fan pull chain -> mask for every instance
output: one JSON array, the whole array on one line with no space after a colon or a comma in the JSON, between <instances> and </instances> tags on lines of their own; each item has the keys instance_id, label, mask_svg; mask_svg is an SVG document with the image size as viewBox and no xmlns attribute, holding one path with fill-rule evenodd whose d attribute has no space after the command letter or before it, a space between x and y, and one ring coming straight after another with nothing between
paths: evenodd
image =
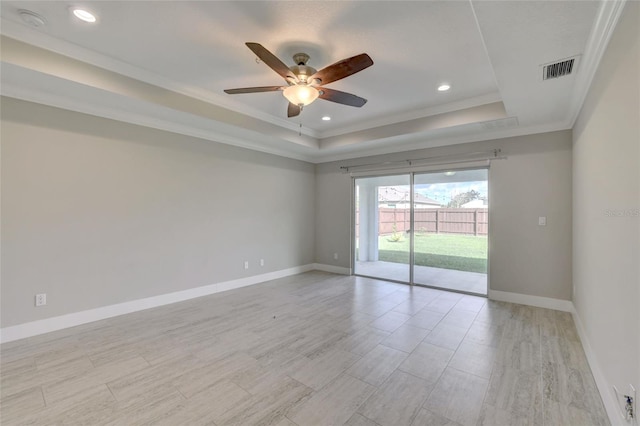
<instances>
[{"instance_id":1,"label":"fan pull chain","mask_svg":"<svg viewBox=\"0 0 640 426\"><path fill-rule=\"evenodd\" d=\"M299 136L302 136L302 121L300 116L299 129ZM304 106L304 104L300 104L298 105L300 109L300 114L302 113Z\"/></svg>"}]
</instances>

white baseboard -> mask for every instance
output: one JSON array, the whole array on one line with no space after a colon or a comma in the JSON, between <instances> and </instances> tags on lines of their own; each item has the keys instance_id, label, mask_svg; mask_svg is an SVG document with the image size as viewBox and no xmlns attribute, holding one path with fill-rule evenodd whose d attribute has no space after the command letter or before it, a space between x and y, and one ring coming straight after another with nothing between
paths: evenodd
<instances>
[{"instance_id":1,"label":"white baseboard","mask_svg":"<svg viewBox=\"0 0 640 426\"><path fill-rule=\"evenodd\" d=\"M489 290L489 299L494 300L526 305L568 312L573 312L573 305L571 301L559 299L536 296L493 290Z\"/></svg>"},{"instance_id":2,"label":"white baseboard","mask_svg":"<svg viewBox=\"0 0 640 426\"><path fill-rule=\"evenodd\" d=\"M256 284L317 269L324 270L320 268L316 268L316 264L309 264L300 266L249 277L193 288L186 290L140 299L54 317L7 327L0 329L0 344L92 322L117 316L209 295L225 291Z\"/></svg>"},{"instance_id":3,"label":"white baseboard","mask_svg":"<svg viewBox=\"0 0 640 426\"><path fill-rule=\"evenodd\" d=\"M322 264L314 263L316 264L313 264L314 269L317 270L334 273L336 274L347 275L351 275L351 269L346 267L341 267L332 265Z\"/></svg>"},{"instance_id":4,"label":"white baseboard","mask_svg":"<svg viewBox=\"0 0 640 426\"><path fill-rule=\"evenodd\" d=\"M623 420L618 404L612 392L613 387L608 383L587 337L586 331L580 318L574 306L571 312L589 365L610 421L612 426L629 426L630 424Z\"/></svg>"}]
</instances>

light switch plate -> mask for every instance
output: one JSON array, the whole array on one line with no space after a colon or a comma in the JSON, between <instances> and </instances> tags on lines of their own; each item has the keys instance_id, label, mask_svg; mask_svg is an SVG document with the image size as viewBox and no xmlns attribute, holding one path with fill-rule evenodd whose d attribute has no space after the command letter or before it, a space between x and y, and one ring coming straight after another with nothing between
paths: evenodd
<instances>
[{"instance_id":1,"label":"light switch plate","mask_svg":"<svg viewBox=\"0 0 640 426\"><path fill-rule=\"evenodd\" d=\"M546 216L540 216L538 222L539 226L546 226Z\"/></svg>"}]
</instances>

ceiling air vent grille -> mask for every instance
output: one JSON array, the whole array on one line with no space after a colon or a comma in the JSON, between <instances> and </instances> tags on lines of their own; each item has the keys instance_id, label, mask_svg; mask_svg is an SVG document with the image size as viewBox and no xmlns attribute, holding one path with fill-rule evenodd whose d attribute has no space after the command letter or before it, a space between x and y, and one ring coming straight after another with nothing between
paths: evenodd
<instances>
[{"instance_id":1,"label":"ceiling air vent grille","mask_svg":"<svg viewBox=\"0 0 640 426\"><path fill-rule=\"evenodd\" d=\"M543 68L543 80L547 80L564 76L571 74L574 68L576 58L572 58L555 63L544 65Z\"/></svg>"}]
</instances>

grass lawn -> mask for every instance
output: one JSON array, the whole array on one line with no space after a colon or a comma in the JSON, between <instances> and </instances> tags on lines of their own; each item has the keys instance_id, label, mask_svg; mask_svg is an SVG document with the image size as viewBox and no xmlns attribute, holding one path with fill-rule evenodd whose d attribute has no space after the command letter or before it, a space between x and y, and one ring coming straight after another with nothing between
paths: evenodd
<instances>
[{"instance_id":1,"label":"grass lawn","mask_svg":"<svg viewBox=\"0 0 640 426\"><path fill-rule=\"evenodd\" d=\"M486 273L487 269L487 236L473 236L449 234L415 234L415 265L426 266L464 271ZM379 260L398 263L409 263L409 235L403 235L402 241L396 242L389 241L390 236L379 236Z\"/></svg>"}]
</instances>

